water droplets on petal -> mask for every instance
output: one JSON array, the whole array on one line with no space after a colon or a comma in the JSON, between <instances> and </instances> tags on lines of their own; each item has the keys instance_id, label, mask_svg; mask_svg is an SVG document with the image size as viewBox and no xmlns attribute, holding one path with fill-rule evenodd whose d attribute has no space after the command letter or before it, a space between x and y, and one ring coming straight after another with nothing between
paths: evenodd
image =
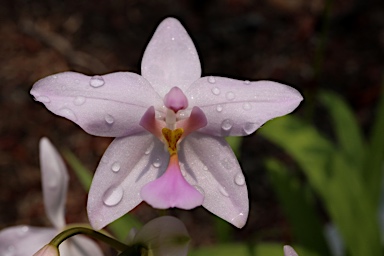
<instances>
[{"instance_id":1,"label":"water droplets on petal","mask_svg":"<svg viewBox=\"0 0 384 256\"><path fill-rule=\"evenodd\" d=\"M252 133L257 129L258 125L255 123L248 122L244 124L243 129L245 133L246 134L248 135Z\"/></svg>"},{"instance_id":2,"label":"water droplets on petal","mask_svg":"<svg viewBox=\"0 0 384 256\"><path fill-rule=\"evenodd\" d=\"M219 189L220 193L226 197L230 196L229 195L225 188L221 186L219 186Z\"/></svg>"},{"instance_id":3,"label":"water droplets on petal","mask_svg":"<svg viewBox=\"0 0 384 256\"><path fill-rule=\"evenodd\" d=\"M208 78L208 82L212 84L214 84L216 81L214 77L213 76L209 76Z\"/></svg>"},{"instance_id":4,"label":"water droplets on petal","mask_svg":"<svg viewBox=\"0 0 384 256\"><path fill-rule=\"evenodd\" d=\"M22 237L29 231L29 227L27 226L22 226L18 231L18 233L17 231L19 237L21 238Z\"/></svg>"},{"instance_id":5,"label":"water droplets on petal","mask_svg":"<svg viewBox=\"0 0 384 256\"><path fill-rule=\"evenodd\" d=\"M120 203L123 197L124 192L121 186L111 186L110 188L106 190L103 196L103 203L107 206L114 206Z\"/></svg>"},{"instance_id":6,"label":"water droplets on petal","mask_svg":"<svg viewBox=\"0 0 384 256\"><path fill-rule=\"evenodd\" d=\"M208 171L208 167L204 165L203 168L204 171Z\"/></svg>"},{"instance_id":7,"label":"water droplets on petal","mask_svg":"<svg viewBox=\"0 0 384 256\"><path fill-rule=\"evenodd\" d=\"M235 94L231 91L230 91L226 93L226 99L230 101L234 100L235 98Z\"/></svg>"},{"instance_id":8,"label":"water droplets on petal","mask_svg":"<svg viewBox=\"0 0 384 256\"><path fill-rule=\"evenodd\" d=\"M162 162L160 158L157 158L152 164L154 167L159 168L161 166Z\"/></svg>"},{"instance_id":9,"label":"water droplets on petal","mask_svg":"<svg viewBox=\"0 0 384 256\"><path fill-rule=\"evenodd\" d=\"M226 159L222 159L221 163L223 167L229 170L233 168L233 164L229 159L225 158Z\"/></svg>"},{"instance_id":10,"label":"water droplets on petal","mask_svg":"<svg viewBox=\"0 0 384 256\"><path fill-rule=\"evenodd\" d=\"M111 167L112 171L116 173L120 170L121 167L119 162L114 162Z\"/></svg>"},{"instance_id":11,"label":"water droplets on petal","mask_svg":"<svg viewBox=\"0 0 384 256\"><path fill-rule=\"evenodd\" d=\"M217 113L218 112L222 112L223 108L221 105L217 105L216 108Z\"/></svg>"},{"instance_id":12,"label":"water droplets on petal","mask_svg":"<svg viewBox=\"0 0 384 256\"><path fill-rule=\"evenodd\" d=\"M250 81L249 80L245 80L244 83L244 84L249 85L250 83Z\"/></svg>"},{"instance_id":13,"label":"water droplets on petal","mask_svg":"<svg viewBox=\"0 0 384 256\"><path fill-rule=\"evenodd\" d=\"M211 89L212 93L215 95L219 95L220 93L220 89L217 87L215 87Z\"/></svg>"},{"instance_id":14,"label":"water droplets on petal","mask_svg":"<svg viewBox=\"0 0 384 256\"><path fill-rule=\"evenodd\" d=\"M230 119L226 119L222 122L221 127L222 129L226 131L229 131L233 126L233 121Z\"/></svg>"},{"instance_id":15,"label":"water droplets on petal","mask_svg":"<svg viewBox=\"0 0 384 256\"><path fill-rule=\"evenodd\" d=\"M52 101L48 98L49 97L44 96L39 96L35 99L38 101L44 103L48 103Z\"/></svg>"},{"instance_id":16,"label":"water droplets on petal","mask_svg":"<svg viewBox=\"0 0 384 256\"><path fill-rule=\"evenodd\" d=\"M6 250L3 252L3 256L14 256L16 251L16 249L13 245L9 245L11 246L8 246Z\"/></svg>"},{"instance_id":17,"label":"water droplets on petal","mask_svg":"<svg viewBox=\"0 0 384 256\"><path fill-rule=\"evenodd\" d=\"M95 88L103 86L105 83L105 82L102 76L97 75L93 76L90 80L90 85Z\"/></svg>"},{"instance_id":18,"label":"water droplets on petal","mask_svg":"<svg viewBox=\"0 0 384 256\"><path fill-rule=\"evenodd\" d=\"M79 106L85 103L86 99L86 98L82 96L78 96L74 99L73 103L78 106Z\"/></svg>"},{"instance_id":19,"label":"water droplets on petal","mask_svg":"<svg viewBox=\"0 0 384 256\"><path fill-rule=\"evenodd\" d=\"M235 179L234 180L237 185L241 186L245 184L245 179L243 174L242 173L238 173L235 175Z\"/></svg>"},{"instance_id":20,"label":"water droplets on petal","mask_svg":"<svg viewBox=\"0 0 384 256\"><path fill-rule=\"evenodd\" d=\"M114 120L113 116L112 116L109 114L108 113L105 117L105 121L109 124L113 124L115 120Z\"/></svg>"},{"instance_id":21,"label":"water droplets on petal","mask_svg":"<svg viewBox=\"0 0 384 256\"><path fill-rule=\"evenodd\" d=\"M252 105L250 103L246 102L244 103L243 103L242 107L244 110L248 110L247 111L252 109Z\"/></svg>"},{"instance_id":22,"label":"water droplets on petal","mask_svg":"<svg viewBox=\"0 0 384 256\"><path fill-rule=\"evenodd\" d=\"M71 110L67 108L63 108L59 111L59 115L60 115L73 121L76 121L77 119L77 118L74 112Z\"/></svg>"}]
</instances>

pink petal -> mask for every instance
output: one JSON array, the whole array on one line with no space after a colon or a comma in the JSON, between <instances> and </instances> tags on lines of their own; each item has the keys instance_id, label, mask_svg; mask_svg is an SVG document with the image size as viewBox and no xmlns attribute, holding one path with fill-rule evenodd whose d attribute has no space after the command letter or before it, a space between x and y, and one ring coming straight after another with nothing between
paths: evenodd
<instances>
[{"instance_id":1,"label":"pink petal","mask_svg":"<svg viewBox=\"0 0 384 256\"><path fill-rule=\"evenodd\" d=\"M57 233L56 229L50 228L39 228L24 226L17 226L4 229L0 232L0 255L6 255L21 256L32 255L40 249L51 241Z\"/></svg>"},{"instance_id":2,"label":"pink petal","mask_svg":"<svg viewBox=\"0 0 384 256\"><path fill-rule=\"evenodd\" d=\"M168 152L164 150L164 144L150 133L144 132L127 137L117 138L112 142L104 154L100 162L93 179L88 198L88 203L87 207L89 220L93 228L100 229L128 212L138 205L142 200L140 196L140 191L143 185L153 180L166 170L169 158Z\"/></svg>"},{"instance_id":3,"label":"pink petal","mask_svg":"<svg viewBox=\"0 0 384 256\"><path fill-rule=\"evenodd\" d=\"M179 111L179 110L186 109L188 106L188 101L186 97L180 88L176 87L174 87L165 95L164 99L164 103L166 107L174 111L175 113Z\"/></svg>"},{"instance_id":4,"label":"pink petal","mask_svg":"<svg viewBox=\"0 0 384 256\"><path fill-rule=\"evenodd\" d=\"M166 209L175 207L188 210L201 205L204 199L203 195L188 183L183 177L181 173L178 161L177 156L173 155L170 160L168 168L161 177L145 185L141 190L141 198L155 208L162 209Z\"/></svg>"},{"instance_id":5,"label":"pink petal","mask_svg":"<svg viewBox=\"0 0 384 256\"><path fill-rule=\"evenodd\" d=\"M260 81L256 82L242 81L220 77L203 77L190 86L185 92L191 106L199 106L206 115L208 122L207 126L199 131L217 136L236 136L249 135L267 121L273 118L288 114L294 110L303 99L299 92L293 88L282 84L270 81Z\"/></svg>"},{"instance_id":6,"label":"pink petal","mask_svg":"<svg viewBox=\"0 0 384 256\"><path fill-rule=\"evenodd\" d=\"M284 256L298 256L298 255L294 249L290 246L289 245L285 245L283 248L284 252Z\"/></svg>"},{"instance_id":7,"label":"pink petal","mask_svg":"<svg viewBox=\"0 0 384 256\"><path fill-rule=\"evenodd\" d=\"M196 107L193 107L189 117L178 122L178 127L184 129L184 132L182 138L183 138L190 134L190 133L195 131L207 125L207 119L204 113L200 108L195 106Z\"/></svg>"},{"instance_id":8,"label":"pink petal","mask_svg":"<svg viewBox=\"0 0 384 256\"><path fill-rule=\"evenodd\" d=\"M66 118L76 123L80 126L87 132L93 135L100 136L119 137L143 131L143 128L139 124L140 119L149 106L161 107L163 104L162 100L147 81L142 77L134 73L124 72L113 73L101 76L94 76L92 77L73 72L64 72L44 78L35 83L31 91L36 100L42 102L53 113Z\"/></svg>"},{"instance_id":9,"label":"pink petal","mask_svg":"<svg viewBox=\"0 0 384 256\"><path fill-rule=\"evenodd\" d=\"M159 139L161 140L162 139L162 135L161 130L165 127L165 123L158 120L155 116L155 110L153 106L152 106L148 108L148 109L144 114L141 119L139 124L148 131L154 135Z\"/></svg>"},{"instance_id":10,"label":"pink petal","mask_svg":"<svg viewBox=\"0 0 384 256\"><path fill-rule=\"evenodd\" d=\"M157 28L144 53L141 66L142 75L148 80L159 94L163 97L171 88L176 86L183 90L196 80L201 77L201 68L199 58L193 42L184 28L179 21L173 18L167 18L161 22Z\"/></svg>"},{"instance_id":11,"label":"pink petal","mask_svg":"<svg viewBox=\"0 0 384 256\"><path fill-rule=\"evenodd\" d=\"M55 148L47 138L42 138L40 141L40 163L42 175L42 183L44 202L45 210L47 215L54 227L61 230L65 225L65 205L69 178L67 170L61 157Z\"/></svg>"},{"instance_id":12,"label":"pink petal","mask_svg":"<svg viewBox=\"0 0 384 256\"><path fill-rule=\"evenodd\" d=\"M150 255L164 256L169 255L186 256L188 253L188 246L190 238L186 228L182 222L178 219L174 217L168 216L164 216L152 220L145 224L142 229L138 231L133 240L131 244L143 244L147 245L152 252Z\"/></svg>"},{"instance_id":13,"label":"pink petal","mask_svg":"<svg viewBox=\"0 0 384 256\"><path fill-rule=\"evenodd\" d=\"M201 133L195 132L186 137L180 144L179 154L181 167L186 173L185 179L192 185L200 187L200 191L204 194L204 199L203 206L208 210L239 228L244 226L248 217L249 207L247 188L244 177L238 162L231 148L223 138L208 136Z\"/></svg>"},{"instance_id":14,"label":"pink petal","mask_svg":"<svg viewBox=\"0 0 384 256\"><path fill-rule=\"evenodd\" d=\"M35 256L59 256L59 251L57 247L49 244L47 244L37 252L34 254L32 255Z\"/></svg>"}]
</instances>

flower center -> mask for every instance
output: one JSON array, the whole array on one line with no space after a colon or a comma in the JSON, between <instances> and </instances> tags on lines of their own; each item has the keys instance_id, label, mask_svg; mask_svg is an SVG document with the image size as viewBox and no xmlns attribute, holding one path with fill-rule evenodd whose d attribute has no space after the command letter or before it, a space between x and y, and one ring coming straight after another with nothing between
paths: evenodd
<instances>
[{"instance_id":1,"label":"flower center","mask_svg":"<svg viewBox=\"0 0 384 256\"><path fill-rule=\"evenodd\" d=\"M168 150L170 154L170 156L177 154L177 143L180 139L181 138L184 131L182 128L178 128L174 130L171 130L167 128L163 128L162 131L163 136L168 145Z\"/></svg>"}]
</instances>

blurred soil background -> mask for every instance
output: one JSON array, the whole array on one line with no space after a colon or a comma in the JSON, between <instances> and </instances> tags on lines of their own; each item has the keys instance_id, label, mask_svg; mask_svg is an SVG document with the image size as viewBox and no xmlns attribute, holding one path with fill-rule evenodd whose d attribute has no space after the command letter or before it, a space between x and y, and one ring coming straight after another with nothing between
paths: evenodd
<instances>
[{"instance_id":1,"label":"blurred soil background","mask_svg":"<svg viewBox=\"0 0 384 256\"><path fill-rule=\"evenodd\" d=\"M0 117L0 229L16 225L50 226L43 207L38 156L38 140L45 135L60 149L70 149L92 172L96 169L99 159L113 138L102 138L89 135L72 122L52 114L41 104L35 102L29 94L32 85L39 79L58 72L73 70L91 75L108 73L122 70L140 73L140 61L145 48L159 22L167 16L177 17L189 32L198 50L203 69L203 75L213 74L240 79L256 80L267 79L282 82L298 89L305 95L305 100L294 114L314 122L318 128L332 136L326 114L316 100L316 91L324 89L332 90L344 96L352 107L365 131L370 127L383 80L384 16L384 3L380 0L341 0L337 1L315 0L257 0L140 1L113 1L51 0L47 1L3 0L0 9ZM266 174L263 160L267 156L285 158L288 162L290 157L256 133L245 138L241 151L241 163L247 182L250 198L250 214L247 225L241 230L233 228L233 239L247 241L270 241L291 242L290 228L280 208ZM195 246L209 245L218 241L214 229L215 220L209 212L201 207L192 211L170 210L169 213L178 217L186 224ZM67 204L67 223L87 221L85 207L87 196L71 170L71 179ZM145 223L160 213L141 203L132 213Z\"/></svg>"}]
</instances>

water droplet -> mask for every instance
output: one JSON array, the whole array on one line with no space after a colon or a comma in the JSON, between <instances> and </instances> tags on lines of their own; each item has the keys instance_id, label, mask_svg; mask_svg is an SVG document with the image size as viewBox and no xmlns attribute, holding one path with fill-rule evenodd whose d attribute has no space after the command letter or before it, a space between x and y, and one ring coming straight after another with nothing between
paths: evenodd
<instances>
[{"instance_id":1,"label":"water droplet","mask_svg":"<svg viewBox=\"0 0 384 256\"><path fill-rule=\"evenodd\" d=\"M240 186L244 185L245 183L245 179L243 174L241 173L239 173L235 175L235 183Z\"/></svg>"},{"instance_id":2,"label":"water droplet","mask_svg":"<svg viewBox=\"0 0 384 256\"><path fill-rule=\"evenodd\" d=\"M120 169L121 167L120 168L120 163L119 162L115 162L113 163L111 168L113 172L117 173Z\"/></svg>"},{"instance_id":3,"label":"water droplet","mask_svg":"<svg viewBox=\"0 0 384 256\"><path fill-rule=\"evenodd\" d=\"M250 83L250 81L249 80L245 80L244 83L244 84L249 85Z\"/></svg>"},{"instance_id":4,"label":"water droplet","mask_svg":"<svg viewBox=\"0 0 384 256\"><path fill-rule=\"evenodd\" d=\"M74 101L74 104L78 106L84 104L86 100L86 98L82 96L78 96L74 99L73 103Z\"/></svg>"},{"instance_id":5,"label":"water droplet","mask_svg":"<svg viewBox=\"0 0 384 256\"><path fill-rule=\"evenodd\" d=\"M91 86L96 88L99 87L103 86L105 83L104 79L102 79L104 78L98 75L96 75L92 77L90 81L90 84Z\"/></svg>"},{"instance_id":6,"label":"water droplet","mask_svg":"<svg viewBox=\"0 0 384 256\"><path fill-rule=\"evenodd\" d=\"M36 98L36 100L43 103L48 103L52 101L48 98L49 97L44 96L40 96Z\"/></svg>"},{"instance_id":7,"label":"water droplet","mask_svg":"<svg viewBox=\"0 0 384 256\"><path fill-rule=\"evenodd\" d=\"M208 82L212 84L214 84L216 81L214 77L213 76L209 76L211 77L208 77Z\"/></svg>"},{"instance_id":8,"label":"water droplet","mask_svg":"<svg viewBox=\"0 0 384 256\"><path fill-rule=\"evenodd\" d=\"M111 186L110 188L106 190L103 196L103 201L105 205L110 206L114 206L120 203L123 197L123 193L124 193L123 189L119 186Z\"/></svg>"},{"instance_id":9,"label":"water droplet","mask_svg":"<svg viewBox=\"0 0 384 256\"><path fill-rule=\"evenodd\" d=\"M53 77L52 75L53 79L57 79L57 75L53 75Z\"/></svg>"},{"instance_id":10,"label":"water droplet","mask_svg":"<svg viewBox=\"0 0 384 256\"><path fill-rule=\"evenodd\" d=\"M14 256L15 254L16 249L13 245L9 245L11 246L8 246L6 250L3 252L3 256Z\"/></svg>"},{"instance_id":11,"label":"water droplet","mask_svg":"<svg viewBox=\"0 0 384 256\"><path fill-rule=\"evenodd\" d=\"M228 159L226 158L221 161L222 166L228 170L232 169L233 167L233 163Z\"/></svg>"},{"instance_id":12,"label":"water droplet","mask_svg":"<svg viewBox=\"0 0 384 256\"><path fill-rule=\"evenodd\" d=\"M215 87L211 89L212 93L215 95L219 95L220 93L220 89L216 87Z\"/></svg>"},{"instance_id":13,"label":"water droplet","mask_svg":"<svg viewBox=\"0 0 384 256\"><path fill-rule=\"evenodd\" d=\"M173 36L171 39L172 41L176 39L174 38Z\"/></svg>"},{"instance_id":14,"label":"water droplet","mask_svg":"<svg viewBox=\"0 0 384 256\"><path fill-rule=\"evenodd\" d=\"M228 131L232 128L233 124L233 121L230 119L226 119L222 122L221 127L222 129L226 131Z\"/></svg>"},{"instance_id":15,"label":"water droplet","mask_svg":"<svg viewBox=\"0 0 384 256\"><path fill-rule=\"evenodd\" d=\"M186 175L186 171L180 168L182 176L185 177L186 177L187 173Z\"/></svg>"},{"instance_id":16,"label":"water droplet","mask_svg":"<svg viewBox=\"0 0 384 256\"><path fill-rule=\"evenodd\" d=\"M225 188L221 186L219 186L219 189L220 193L226 197L230 196L229 195Z\"/></svg>"},{"instance_id":17,"label":"water droplet","mask_svg":"<svg viewBox=\"0 0 384 256\"><path fill-rule=\"evenodd\" d=\"M108 114L107 114L105 118L105 121L109 124L113 124L115 120L114 120L113 116L112 116Z\"/></svg>"},{"instance_id":18,"label":"water droplet","mask_svg":"<svg viewBox=\"0 0 384 256\"><path fill-rule=\"evenodd\" d=\"M235 99L235 94L232 92L230 91L226 93L226 99L231 101Z\"/></svg>"},{"instance_id":19,"label":"water droplet","mask_svg":"<svg viewBox=\"0 0 384 256\"><path fill-rule=\"evenodd\" d=\"M204 165L203 168L204 171L208 171L208 167Z\"/></svg>"},{"instance_id":20,"label":"water droplet","mask_svg":"<svg viewBox=\"0 0 384 256\"><path fill-rule=\"evenodd\" d=\"M251 110L252 106L250 103L246 102L242 104L244 105L242 106L244 110Z\"/></svg>"},{"instance_id":21,"label":"water droplet","mask_svg":"<svg viewBox=\"0 0 384 256\"><path fill-rule=\"evenodd\" d=\"M148 155L149 154L151 150L149 149L148 148L145 152L145 155Z\"/></svg>"},{"instance_id":22,"label":"water droplet","mask_svg":"<svg viewBox=\"0 0 384 256\"><path fill-rule=\"evenodd\" d=\"M59 111L59 115L63 116L64 117L73 121L76 121L77 119L77 118L74 112L71 110L67 108L64 108Z\"/></svg>"},{"instance_id":23,"label":"water droplet","mask_svg":"<svg viewBox=\"0 0 384 256\"><path fill-rule=\"evenodd\" d=\"M21 228L17 230L17 233L20 238L24 236L29 231L29 227L27 226L22 226Z\"/></svg>"},{"instance_id":24,"label":"water droplet","mask_svg":"<svg viewBox=\"0 0 384 256\"><path fill-rule=\"evenodd\" d=\"M75 81L76 84L79 84L80 81L77 79Z\"/></svg>"},{"instance_id":25,"label":"water droplet","mask_svg":"<svg viewBox=\"0 0 384 256\"><path fill-rule=\"evenodd\" d=\"M243 127L244 132L248 135L252 133L257 129L258 125L255 123L247 122Z\"/></svg>"},{"instance_id":26,"label":"water droplet","mask_svg":"<svg viewBox=\"0 0 384 256\"><path fill-rule=\"evenodd\" d=\"M161 166L162 162L160 158L158 158L153 162L153 166L157 168L159 168Z\"/></svg>"}]
</instances>

